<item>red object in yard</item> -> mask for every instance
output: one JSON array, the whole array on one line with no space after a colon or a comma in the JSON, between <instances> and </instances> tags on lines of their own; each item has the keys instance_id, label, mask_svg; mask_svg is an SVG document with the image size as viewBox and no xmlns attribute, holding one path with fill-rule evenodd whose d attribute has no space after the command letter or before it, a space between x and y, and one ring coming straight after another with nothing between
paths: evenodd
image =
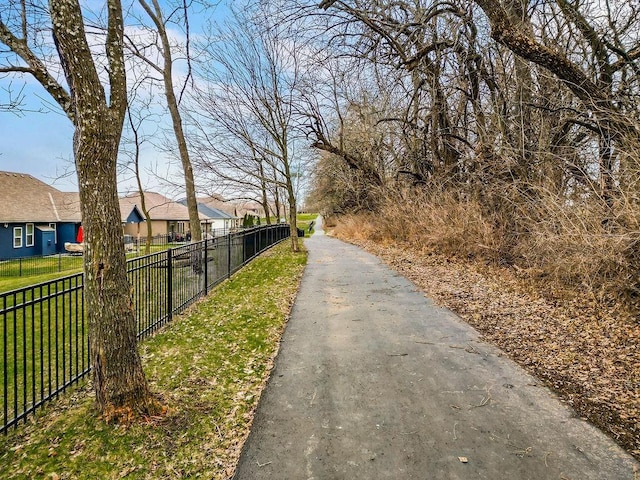
<instances>
[{"instance_id":1,"label":"red object in yard","mask_svg":"<svg viewBox=\"0 0 640 480\"><path fill-rule=\"evenodd\" d=\"M78 230L77 237L76 239L77 243L83 243L84 235L83 229L82 225L81 225Z\"/></svg>"}]
</instances>

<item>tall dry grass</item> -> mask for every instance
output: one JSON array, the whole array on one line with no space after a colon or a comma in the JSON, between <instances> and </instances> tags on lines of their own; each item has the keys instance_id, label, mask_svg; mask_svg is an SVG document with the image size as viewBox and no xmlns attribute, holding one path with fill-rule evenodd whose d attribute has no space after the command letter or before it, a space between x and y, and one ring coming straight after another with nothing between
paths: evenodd
<instances>
[{"instance_id":1,"label":"tall dry grass","mask_svg":"<svg viewBox=\"0 0 640 480\"><path fill-rule=\"evenodd\" d=\"M534 197L505 198L505 202L512 206L507 210L489 209L478 200L467 199L458 192L439 191L426 194L413 192L389 194L382 202L379 212L340 217L335 227L336 233L351 238L405 246L424 253L431 251L450 256L509 266L517 270L518 274L542 285L558 294L583 295L601 302L612 303L635 312L640 311L640 233L637 227L640 213L634 204L621 202L617 207L617 219L613 228L604 226L602 205L595 201L585 201L581 203L561 202L551 194L537 191Z\"/></svg>"},{"instance_id":2,"label":"tall dry grass","mask_svg":"<svg viewBox=\"0 0 640 480\"><path fill-rule=\"evenodd\" d=\"M340 218L336 226L336 232L352 238L372 240L384 244L404 244L423 252L430 251L438 251L447 255L471 257L484 257L497 259L503 253L502 236L497 233L495 228L482 212L482 208L476 200L461 201L455 194L444 192L438 195L428 195L414 192L413 195L390 195L383 201L379 212L356 215L347 215Z\"/></svg>"},{"instance_id":3,"label":"tall dry grass","mask_svg":"<svg viewBox=\"0 0 640 480\"><path fill-rule=\"evenodd\" d=\"M515 254L523 266L539 272L557 287L588 295L602 301L626 302L636 307L640 283L640 254L638 250L640 237L637 227L638 209L631 203L619 202L615 209L616 218L606 223L606 214L601 203L593 200L575 204L560 203L551 196L546 196L538 205L529 205L526 220L530 223L529 232L520 239L515 248Z\"/></svg>"}]
</instances>

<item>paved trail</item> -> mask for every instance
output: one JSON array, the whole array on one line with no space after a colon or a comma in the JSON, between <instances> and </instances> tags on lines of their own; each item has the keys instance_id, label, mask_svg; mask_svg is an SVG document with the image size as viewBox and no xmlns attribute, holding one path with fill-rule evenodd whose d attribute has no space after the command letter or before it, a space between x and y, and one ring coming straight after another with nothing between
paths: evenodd
<instances>
[{"instance_id":1,"label":"paved trail","mask_svg":"<svg viewBox=\"0 0 640 480\"><path fill-rule=\"evenodd\" d=\"M309 251L309 261L270 382L262 397L249 440L244 447L235 480L468 479L492 479L639 480L633 474L639 465L600 431L580 419L537 381L491 346L479 341L477 333L448 310L436 306L409 282L360 249L324 235L318 225L316 234L305 242Z\"/></svg>"}]
</instances>

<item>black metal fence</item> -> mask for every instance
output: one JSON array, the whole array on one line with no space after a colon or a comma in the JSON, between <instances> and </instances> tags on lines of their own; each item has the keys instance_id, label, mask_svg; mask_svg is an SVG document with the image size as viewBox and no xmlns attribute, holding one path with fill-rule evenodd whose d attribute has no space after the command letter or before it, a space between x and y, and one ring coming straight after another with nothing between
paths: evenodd
<instances>
[{"instance_id":1,"label":"black metal fence","mask_svg":"<svg viewBox=\"0 0 640 480\"><path fill-rule=\"evenodd\" d=\"M82 253L59 253L54 255L42 256L21 257L12 259L0 260L0 277L8 278L75 271L82 269ZM177 233L155 235L150 238L151 249L159 251L190 243L190 235ZM130 235L125 235L125 248L128 256L135 256L143 254L146 244L146 237L134 237ZM222 229L216 229L206 233L205 238L212 239L242 232L232 232Z\"/></svg>"},{"instance_id":2,"label":"black metal fence","mask_svg":"<svg viewBox=\"0 0 640 480\"><path fill-rule=\"evenodd\" d=\"M149 237L149 242L151 246L158 247L167 246L172 247L176 244L181 244L188 243L192 240L190 233L171 232L166 234L159 234ZM137 236L131 235L125 235L125 244L128 248L128 250L142 250L146 244L147 239L146 235ZM239 232L239 229L230 229L212 229L206 232L203 232L203 238L211 239Z\"/></svg>"},{"instance_id":3,"label":"black metal fence","mask_svg":"<svg viewBox=\"0 0 640 480\"><path fill-rule=\"evenodd\" d=\"M83 293L83 274L75 274L56 280L0 294L2 385L0 432L6 432L39 407L85 377L90 370L88 346L88 334ZM261 252L289 236L289 225L280 224L250 229L128 260L128 271L136 313L138 338L143 339L171 320L174 315L182 311Z\"/></svg>"},{"instance_id":4,"label":"black metal fence","mask_svg":"<svg viewBox=\"0 0 640 480\"><path fill-rule=\"evenodd\" d=\"M82 255L71 255L66 253L46 256L42 256L24 257L0 261L0 277L10 278L24 276L29 276L53 273L60 273L65 271L82 269Z\"/></svg>"}]
</instances>

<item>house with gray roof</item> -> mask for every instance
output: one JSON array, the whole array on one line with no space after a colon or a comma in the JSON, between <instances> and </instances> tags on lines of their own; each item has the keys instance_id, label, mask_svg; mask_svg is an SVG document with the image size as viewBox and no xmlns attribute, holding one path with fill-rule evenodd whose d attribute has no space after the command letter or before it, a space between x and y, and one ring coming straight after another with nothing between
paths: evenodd
<instances>
[{"instance_id":1,"label":"house with gray roof","mask_svg":"<svg viewBox=\"0 0 640 480\"><path fill-rule=\"evenodd\" d=\"M75 242L81 225L81 218L79 196L78 192L62 192L28 174L0 171L0 260L23 257L49 255L64 252L64 242ZM142 216L139 210L125 207L121 212L123 223L140 221Z\"/></svg>"},{"instance_id":2,"label":"house with gray roof","mask_svg":"<svg viewBox=\"0 0 640 480\"><path fill-rule=\"evenodd\" d=\"M197 198L197 204L199 213L206 218L205 222L203 225L203 234L220 235L225 235L239 226L239 218L220 209L212 207L203 200L205 199ZM187 202L185 198L178 203L186 206Z\"/></svg>"},{"instance_id":3,"label":"house with gray roof","mask_svg":"<svg viewBox=\"0 0 640 480\"><path fill-rule=\"evenodd\" d=\"M186 206L180 203L173 201L166 197L158 193L154 192L145 191L144 196L145 206L149 214L151 220L152 236L159 236L168 235L179 240L186 237L187 233L191 230L188 210ZM137 206L142 213L142 198L137 192L120 198L120 206L127 205L131 207ZM142 223L125 227L125 234L133 235L135 237L146 237L146 219ZM207 216L201 213L199 216L203 230L208 220Z\"/></svg>"}]
</instances>

